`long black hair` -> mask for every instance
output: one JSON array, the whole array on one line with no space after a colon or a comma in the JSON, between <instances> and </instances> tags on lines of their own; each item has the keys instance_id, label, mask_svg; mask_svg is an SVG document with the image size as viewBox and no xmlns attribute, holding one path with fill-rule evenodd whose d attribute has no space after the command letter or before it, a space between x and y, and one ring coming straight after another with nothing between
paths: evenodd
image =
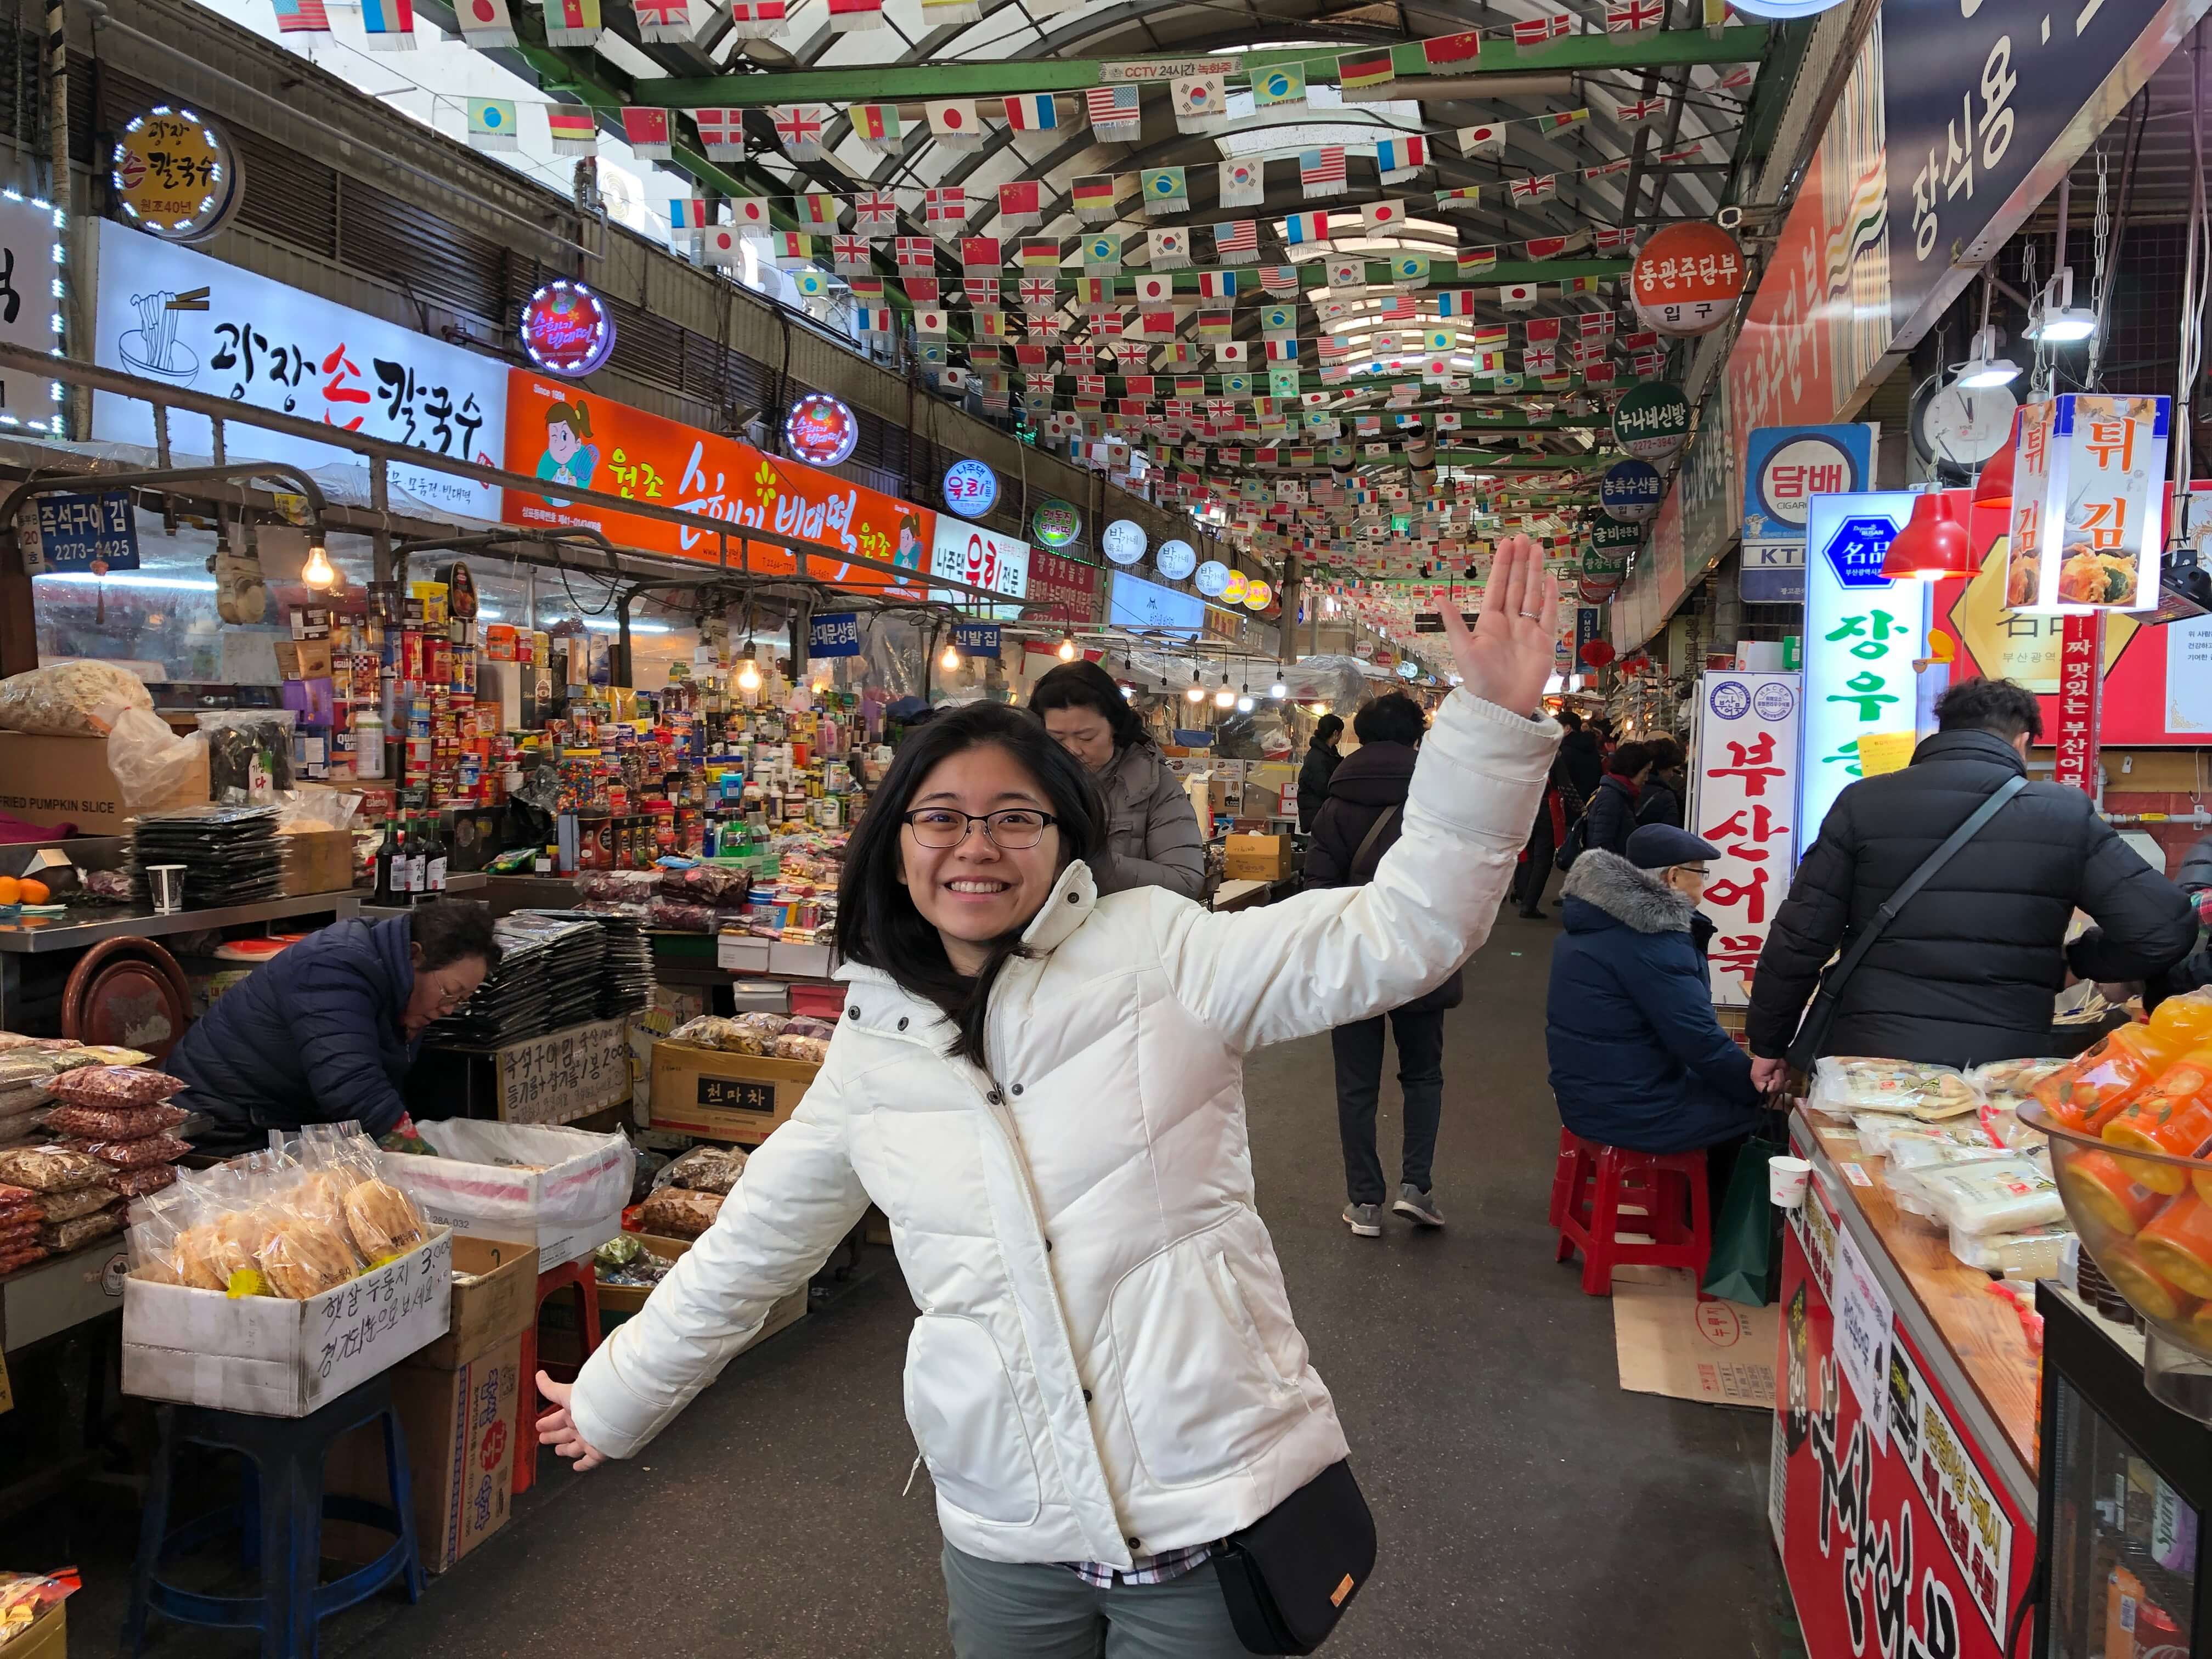
<instances>
[{"instance_id":1,"label":"long black hair","mask_svg":"<svg viewBox=\"0 0 2212 1659\"><path fill-rule=\"evenodd\" d=\"M1030 696L1030 708L1041 718L1047 711L1073 708L1093 708L1109 725L1116 750L1152 744L1152 739L1142 720L1134 713L1115 680L1095 663L1080 659L1050 669L1038 682Z\"/></svg>"},{"instance_id":2,"label":"long black hair","mask_svg":"<svg viewBox=\"0 0 2212 1659\"><path fill-rule=\"evenodd\" d=\"M1056 818L1063 862L1089 857L1103 844L1103 806L1096 786L1083 766L1046 733L1040 721L1005 705L976 702L939 715L906 737L849 843L839 888L836 943L844 957L883 970L904 989L939 1006L958 1030L950 1053L982 1065L988 994L1006 961L1021 951L1019 927L992 943L983 971L972 979L959 973L948 958L937 927L921 915L903 880L902 817L923 781L941 762L970 748L994 744L1006 750L1039 786Z\"/></svg>"}]
</instances>

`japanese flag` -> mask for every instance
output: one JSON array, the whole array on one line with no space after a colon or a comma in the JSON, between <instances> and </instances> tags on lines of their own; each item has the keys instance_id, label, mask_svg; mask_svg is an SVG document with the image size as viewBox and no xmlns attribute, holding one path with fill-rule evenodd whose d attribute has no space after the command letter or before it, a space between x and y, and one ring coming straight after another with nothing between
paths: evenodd
<instances>
[{"instance_id":1,"label":"japanese flag","mask_svg":"<svg viewBox=\"0 0 2212 1659\"><path fill-rule=\"evenodd\" d=\"M941 337L949 333L949 316L943 309L919 308L914 312L915 325L918 334Z\"/></svg>"},{"instance_id":2,"label":"japanese flag","mask_svg":"<svg viewBox=\"0 0 2212 1659\"><path fill-rule=\"evenodd\" d=\"M739 226L765 229L771 223L769 200L761 197L733 197L728 198L734 223Z\"/></svg>"},{"instance_id":3,"label":"japanese flag","mask_svg":"<svg viewBox=\"0 0 2212 1659\"><path fill-rule=\"evenodd\" d=\"M1500 302L1504 309L1532 309L1537 299L1537 287L1533 284L1518 283L1504 286L1500 291Z\"/></svg>"},{"instance_id":4,"label":"japanese flag","mask_svg":"<svg viewBox=\"0 0 2212 1659\"><path fill-rule=\"evenodd\" d=\"M1366 204L1362 210L1364 222L1366 228L1371 230L1396 228L1401 224L1407 216L1407 204L1401 199L1383 199Z\"/></svg>"},{"instance_id":5,"label":"japanese flag","mask_svg":"<svg viewBox=\"0 0 2212 1659\"><path fill-rule=\"evenodd\" d=\"M735 264L742 263L742 247L743 239L735 227L726 225L708 227L702 233L701 245L702 255L711 263L718 264Z\"/></svg>"},{"instance_id":6,"label":"japanese flag","mask_svg":"<svg viewBox=\"0 0 2212 1659\"><path fill-rule=\"evenodd\" d=\"M1170 305L1173 292L1173 277L1165 274L1147 274L1137 277L1135 283L1136 298L1140 307L1152 307Z\"/></svg>"},{"instance_id":7,"label":"japanese flag","mask_svg":"<svg viewBox=\"0 0 2212 1659\"><path fill-rule=\"evenodd\" d=\"M1503 155L1506 137L1503 125L1487 124L1459 129L1457 136L1464 155L1469 159Z\"/></svg>"}]
</instances>

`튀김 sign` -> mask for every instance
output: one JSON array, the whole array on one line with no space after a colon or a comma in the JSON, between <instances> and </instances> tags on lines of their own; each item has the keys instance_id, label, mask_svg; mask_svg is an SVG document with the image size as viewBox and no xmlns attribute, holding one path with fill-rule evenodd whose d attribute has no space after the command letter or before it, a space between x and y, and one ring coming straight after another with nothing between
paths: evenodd
<instances>
[{"instance_id":1,"label":"\ud280\uae40 sign","mask_svg":"<svg viewBox=\"0 0 2212 1659\"><path fill-rule=\"evenodd\" d=\"M2048 611L2061 609L2142 610L2146 594L2156 601L2156 561L2163 545L2164 487L2171 404L2166 397L2069 395L2022 409L2016 447L2005 599L2014 611Z\"/></svg>"},{"instance_id":2,"label":"\ud280\uae40 sign","mask_svg":"<svg viewBox=\"0 0 2212 1659\"><path fill-rule=\"evenodd\" d=\"M1802 603L1806 523L1814 495L1857 492L1869 482L1873 429L1862 422L1825 426L1765 428L1753 431L1747 444L1742 524L1741 597L1749 603Z\"/></svg>"},{"instance_id":3,"label":"\ud280\uae40 sign","mask_svg":"<svg viewBox=\"0 0 2212 1659\"><path fill-rule=\"evenodd\" d=\"M1636 386L1621 397L1612 415L1612 428L1616 446L1631 456L1647 462L1658 462L1674 455L1689 441L1692 413L1688 400L1679 387L1665 383L1652 382Z\"/></svg>"},{"instance_id":4,"label":"\ud280\uae40 sign","mask_svg":"<svg viewBox=\"0 0 2212 1659\"><path fill-rule=\"evenodd\" d=\"M1722 851L1713 861L1700 907L1717 926L1708 955L1713 1001L1722 1006L1742 1006L1748 1002L1747 981L1755 969L1773 917L1790 884L1802 692L1798 674L1716 671L1705 673L1699 689L1692 814L1697 832Z\"/></svg>"}]
</instances>

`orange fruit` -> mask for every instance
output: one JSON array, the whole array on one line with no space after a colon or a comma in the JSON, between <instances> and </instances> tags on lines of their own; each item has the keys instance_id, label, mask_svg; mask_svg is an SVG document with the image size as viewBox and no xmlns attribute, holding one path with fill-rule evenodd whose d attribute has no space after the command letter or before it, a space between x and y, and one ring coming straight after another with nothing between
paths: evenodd
<instances>
[{"instance_id":1,"label":"orange fruit","mask_svg":"<svg viewBox=\"0 0 2212 1659\"><path fill-rule=\"evenodd\" d=\"M22 878L16 882L21 902L28 905L41 905L49 902L51 891L47 884L34 878Z\"/></svg>"},{"instance_id":2,"label":"orange fruit","mask_svg":"<svg viewBox=\"0 0 2212 1659\"><path fill-rule=\"evenodd\" d=\"M21 883L18 878L12 877L0 877L0 904L15 904L21 902Z\"/></svg>"}]
</instances>

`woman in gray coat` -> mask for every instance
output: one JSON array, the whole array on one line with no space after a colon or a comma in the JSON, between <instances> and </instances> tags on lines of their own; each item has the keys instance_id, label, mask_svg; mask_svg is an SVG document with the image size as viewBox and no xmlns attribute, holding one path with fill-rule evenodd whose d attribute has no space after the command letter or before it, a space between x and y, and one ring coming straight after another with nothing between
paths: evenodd
<instances>
[{"instance_id":1,"label":"woman in gray coat","mask_svg":"<svg viewBox=\"0 0 2212 1659\"><path fill-rule=\"evenodd\" d=\"M1102 895L1153 884L1195 900L1204 888L1204 840L1193 805L1112 678L1091 661L1079 660L1054 668L1039 681L1030 703L1050 735L1085 767L1102 792L1107 809L1108 836L1104 852L1092 860L1094 878Z\"/></svg>"}]
</instances>

